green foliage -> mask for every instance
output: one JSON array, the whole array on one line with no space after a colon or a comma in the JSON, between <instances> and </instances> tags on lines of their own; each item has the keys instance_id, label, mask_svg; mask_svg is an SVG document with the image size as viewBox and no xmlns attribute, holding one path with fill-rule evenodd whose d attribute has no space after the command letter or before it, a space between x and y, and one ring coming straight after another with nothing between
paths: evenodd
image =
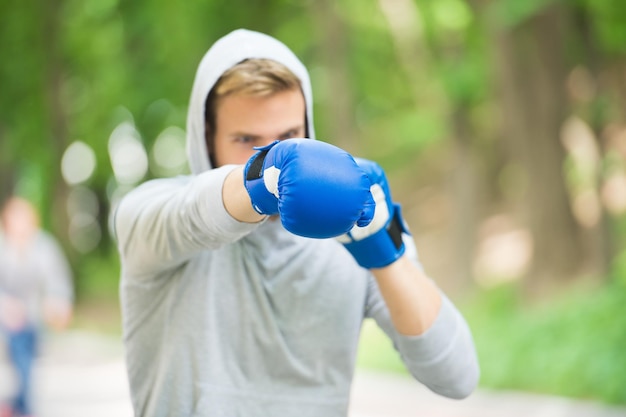
<instances>
[{"instance_id":1,"label":"green foliage","mask_svg":"<svg viewBox=\"0 0 626 417\"><path fill-rule=\"evenodd\" d=\"M373 320L366 320L363 325L357 358L357 366L363 368L386 372L392 372L406 374L407 372L398 354L394 349L390 340L375 323Z\"/></svg>"},{"instance_id":2,"label":"green foliage","mask_svg":"<svg viewBox=\"0 0 626 417\"><path fill-rule=\"evenodd\" d=\"M115 252L106 254L96 253L81 258L75 276L74 283L79 293L78 296L79 300L92 300L109 301L117 298L118 296L120 273L120 265L119 258Z\"/></svg>"},{"instance_id":3,"label":"green foliage","mask_svg":"<svg viewBox=\"0 0 626 417\"><path fill-rule=\"evenodd\" d=\"M626 317L623 313L623 307L626 302L626 285L616 283L606 288L591 290L583 289L564 294L548 304L528 306L520 300L517 286L504 286L483 292L470 303L461 308L472 329L478 352L481 369L481 386L498 389L511 389L597 400L612 403L626 404L626 357L623 350L626 345ZM368 323L363 330L357 365L366 368L394 372L406 373L397 354L386 337L373 323ZM626 275L625 266L619 274Z\"/></svg>"},{"instance_id":4,"label":"green foliage","mask_svg":"<svg viewBox=\"0 0 626 417\"><path fill-rule=\"evenodd\" d=\"M42 168L41 166L31 163L26 162L21 165L19 171L19 180L15 187L15 194L30 201L41 211L44 207L44 202L45 186L43 178L46 176L41 173Z\"/></svg>"},{"instance_id":5,"label":"green foliage","mask_svg":"<svg viewBox=\"0 0 626 417\"><path fill-rule=\"evenodd\" d=\"M542 11L550 5L560 2L564 2L564 0L528 0L524 1L514 0L502 0L491 3L489 12L493 20L500 23L503 27L513 27L521 24Z\"/></svg>"},{"instance_id":6,"label":"green foliage","mask_svg":"<svg viewBox=\"0 0 626 417\"><path fill-rule=\"evenodd\" d=\"M74 284L77 294L75 302L75 313L72 323L72 327L119 336L122 330L119 296L120 269L119 258L115 252L109 253L95 253L83 257L78 261L74 277Z\"/></svg>"},{"instance_id":7,"label":"green foliage","mask_svg":"<svg viewBox=\"0 0 626 417\"><path fill-rule=\"evenodd\" d=\"M593 22L593 30L600 44L605 50L611 54L622 54L626 52L626 45L624 41L626 38L626 26L624 23L626 20L626 9L622 1L616 0L578 0L579 2L589 15Z\"/></svg>"},{"instance_id":8,"label":"green foliage","mask_svg":"<svg viewBox=\"0 0 626 417\"><path fill-rule=\"evenodd\" d=\"M583 290L566 295L546 305L530 307L515 302L516 289L512 288L500 288L481 295L467 312L467 316L475 335L483 373L482 384L489 387L519 389L583 398L591 398L616 403L626 403L626 396L622 387L626 382L626 358L623 354L623 347L626 342L626 317L621 312L626 301L626 288L619 284L597 290Z\"/></svg>"}]
</instances>

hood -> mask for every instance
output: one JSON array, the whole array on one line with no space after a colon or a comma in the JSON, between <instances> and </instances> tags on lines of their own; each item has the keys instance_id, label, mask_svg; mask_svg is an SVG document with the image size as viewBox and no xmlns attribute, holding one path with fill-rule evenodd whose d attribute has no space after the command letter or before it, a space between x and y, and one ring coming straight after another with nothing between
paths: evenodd
<instances>
[{"instance_id":1,"label":"hood","mask_svg":"<svg viewBox=\"0 0 626 417\"><path fill-rule=\"evenodd\" d=\"M271 59L281 63L289 69L300 79L306 105L307 126L309 137L314 138L312 107L312 90L308 73L304 65L286 45L272 37L261 33L242 29L238 29L221 38L210 48L201 61L197 70L192 90L187 120L187 155L191 172L195 175L212 168L207 152L205 137L204 107L207 96L217 81L226 70L246 59L253 58Z\"/></svg>"}]
</instances>

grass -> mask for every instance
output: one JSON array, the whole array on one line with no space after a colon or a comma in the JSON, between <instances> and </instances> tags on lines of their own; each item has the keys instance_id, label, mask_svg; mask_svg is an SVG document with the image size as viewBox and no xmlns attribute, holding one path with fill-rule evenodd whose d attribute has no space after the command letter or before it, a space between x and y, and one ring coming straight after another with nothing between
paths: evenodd
<instances>
[{"instance_id":1,"label":"grass","mask_svg":"<svg viewBox=\"0 0 626 417\"><path fill-rule=\"evenodd\" d=\"M591 399L614 404L626 404L626 315L623 310L626 303L626 285L616 281L602 288L594 289L574 289L562 294L548 304L528 306L520 300L518 289L513 284L482 292L470 301L459 306L473 331L481 367L481 386L498 389L513 389L585 399ZM364 368L394 372L406 373L399 357L384 334L372 322L364 325L357 365Z\"/></svg>"},{"instance_id":2,"label":"grass","mask_svg":"<svg viewBox=\"0 0 626 417\"><path fill-rule=\"evenodd\" d=\"M503 287L483 294L464 311L475 337L483 374L482 384L489 387L518 389L581 398L599 400L610 403L626 404L626 354L626 317L623 313L623 307L626 303L626 287L616 283L599 289L591 290L579 289L568 292L548 304L528 307L518 300L516 287Z\"/></svg>"}]
</instances>

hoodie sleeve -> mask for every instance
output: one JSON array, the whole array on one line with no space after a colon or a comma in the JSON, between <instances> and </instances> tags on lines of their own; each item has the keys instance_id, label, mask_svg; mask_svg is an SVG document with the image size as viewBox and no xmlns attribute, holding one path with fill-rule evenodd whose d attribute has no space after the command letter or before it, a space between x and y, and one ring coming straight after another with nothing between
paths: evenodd
<instances>
[{"instance_id":1,"label":"hoodie sleeve","mask_svg":"<svg viewBox=\"0 0 626 417\"><path fill-rule=\"evenodd\" d=\"M225 178L236 166L224 166L197 175L149 181L127 194L117 207L113 219L113 225L123 266L126 272L138 277L153 276L159 272L179 266L203 249L215 249L223 245L238 240L256 228L259 223L254 224L239 222L228 213L223 205L222 190Z\"/></svg>"},{"instance_id":2,"label":"hoodie sleeve","mask_svg":"<svg viewBox=\"0 0 626 417\"><path fill-rule=\"evenodd\" d=\"M373 318L381 329L390 337L404 364L412 376L436 393L450 398L461 399L470 395L477 386L480 372L473 339L468 325L463 317L450 300L441 292L442 304L434 323L426 332L417 336L407 336L399 334L394 328L391 317L374 277L370 274L366 310L366 316ZM408 244L407 253L417 263L417 254L413 244Z\"/></svg>"}]
</instances>

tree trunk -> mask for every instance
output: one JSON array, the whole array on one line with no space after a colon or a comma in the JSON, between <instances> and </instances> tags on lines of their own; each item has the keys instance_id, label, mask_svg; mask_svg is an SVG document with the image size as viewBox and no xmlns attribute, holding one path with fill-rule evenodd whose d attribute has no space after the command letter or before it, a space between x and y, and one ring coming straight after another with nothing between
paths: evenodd
<instances>
[{"instance_id":1,"label":"tree trunk","mask_svg":"<svg viewBox=\"0 0 626 417\"><path fill-rule=\"evenodd\" d=\"M532 293L558 285L575 277L582 263L583 251L579 227L573 216L563 172L565 152L560 143L560 130L567 114L567 98L564 86L567 70L564 54L566 41L564 37L567 14L559 4L550 6L517 27L498 31L491 38L495 44L498 82L503 115L503 134L510 141L513 157L524 168L527 179L525 196L522 203L525 215L533 240L533 255L530 273L525 282Z\"/></svg>"},{"instance_id":2,"label":"tree trunk","mask_svg":"<svg viewBox=\"0 0 626 417\"><path fill-rule=\"evenodd\" d=\"M357 140L354 126L355 108L350 86L350 67L348 59L349 54L345 23L338 14L336 8L340 6L332 0L321 0L311 3L311 11L319 29L315 36L322 41L317 51L319 55L319 61L325 70L326 81L323 105L319 108L323 112L322 117L328 121L328 137L321 137L320 132L317 133L318 138L332 143L354 154L359 154L360 148Z\"/></svg>"},{"instance_id":3,"label":"tree trunk","mask_svg":"<svg viewBox=\"0 0 626 417\"><path fill-rule=\"evenodd\" d=\"M6 138L2 124L0 124L0 210L4 203L14 192L15 170L9 149L8 139Z\"/></svg>"},{"instance_id":4,"label":"tree trunk","mask_svg":"<svg viewBox=\"0 0 626 417\"><path fill-rule=\"evenodd\" d=\"M463 291L470 288L474 280L473 271L473 266L476 249L476 245L479 214L479 205L482 199L482 194L479 189L479 173L477 167L478 156L473 145L473 134L468 107L460 103L456 103L452 118L452 122L454 130L454 169L452 173L451 198L453 209L452 227L454 242L453 253L455 261L454 276L455 281Z\"/></svg>"},{"instance_id":5,"label":"tree trunk","mask_svg":"<svg viewBox=\"0 0 626 417\"><path fill-rule=\"evenodd\" d=\"M579 46L581 59L585 69L589 71L592 92L589 97L578 98L580 111L588 122L594 134L597 148L602 152L604 145L601 140L606 123L613 118L602 103L603 96L610 96L615 92L617 105L612 108L624 108L624 92L621 76L624 72L624 68L617 72L618 77L605 77L603 72L616 67L600 50L593 26L592 18L583 7L579 6L574 9L574 26L571 34L575 40L574 44ZM585 231L585 241L588 245L587 249L590 259L589 273L603 277L608 275L615 250L615 245L611 236L612 220L604 205L602 204L599 218L597 224ZM602 170L598 167L595 180L595 188L598 192L602 186Z\"/></svg>"},{"instance_id":6,"label":"tree trunk","mask_svg":"<svg viewBox=\"0 0 626 417\"><path fill-rule=\"evenodd\" d=\"M53 233L59 238L70 258L72 253L69 249L69 221L66 208L67 204L68 188L61 175L60 168L60 161L68 143L68 132L66 118L63 109L63 102L61 98L62 79L63 71L62 64L60 30L61 25L59 13L62 7L61 0L48 0L43 8L43 21L42 42L46 64L44 76L44 83L47 114L47 120L50 131L52 157L50 159L52 165L47 167L50 177L48 183L52 185L51 193L44 199L50 203L49 220Z\"/></svg>"},{"instance_id":7,"label":"tree trunk","mask_svg":"<svg viewBox=\"0 0 626 417\"><path fill-rule=\"evenodd\" d=\"M453 291L464 291L473 284L473 264L476 246L476 235L478 220L478 205L482 196L478 191L479 175L477 168L477 161L479 157L474 147L472 123L470 113L470 105L464 97L457 97L448 90L450 112L449 119L452 129L452 151L453 168L449 177L446 191L454 209L448 232L450 242L450 256L454 261L449 270ZM415 75L425 71L439 73L448 61L462 63L465 46L452 41L437 39L431 32L431 39L426 40L421 36L417 27L417 8L412 0L379 0L379 6L387 21L395 45L397 61L407 76L408 83L407 88L412 91L415 103L423 102L423 93L421 83ZM421 10L422 15L433 13L425 5ZM430 62L435 71L431 71L426 62Z\"/></svg>"}]
</instances>

